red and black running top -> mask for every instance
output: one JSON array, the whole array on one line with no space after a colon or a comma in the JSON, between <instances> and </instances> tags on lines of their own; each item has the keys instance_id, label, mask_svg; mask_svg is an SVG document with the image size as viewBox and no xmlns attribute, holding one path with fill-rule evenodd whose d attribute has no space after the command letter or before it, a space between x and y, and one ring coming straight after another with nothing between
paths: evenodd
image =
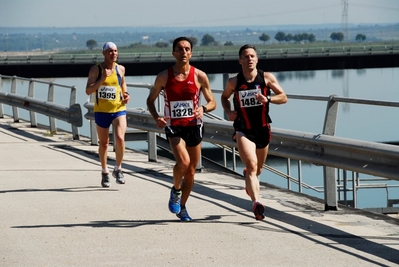
<instances>
[{"instance_id":1,"label":"red and black running top","mask_svg":"<svg viewBox=\"0 0 399 267\"><path fill-rule=\"evenodd\" d=\"M164 112L165 116L169 116L170 120L167 121L169 126L194 126L202 124L202 120L196 118L195 112L200 104L201 94L201 89L197 87L195 80L195 67L190 66L190 70L187 78L181 82L174 77L173 67L168 69L168 77L167 82L164 88L164 99L165 105Z\"/></svg>"},{"instance_id":2,"label":"red and black running top","mask_svg":"<svg viewBox=\"0 0 399 267\"><path fill-rule=\"evenodd\" d=\"M234 128L239 131L242 130L251 130L263 128L267 126L271 121L269 114L269 102L265 103L262 103L256 100L255 94L260 93L266 96L270 95L270 89L266 85L264 77L264 71L260 70L257 70L258 72L256 77L253 82L247 82L244 77L243 73L241 72L237 74L237 84L234 91L234 97L233 102L235 111L237 111L237 117L234 122Z\"/></svg>"}]
</instances>

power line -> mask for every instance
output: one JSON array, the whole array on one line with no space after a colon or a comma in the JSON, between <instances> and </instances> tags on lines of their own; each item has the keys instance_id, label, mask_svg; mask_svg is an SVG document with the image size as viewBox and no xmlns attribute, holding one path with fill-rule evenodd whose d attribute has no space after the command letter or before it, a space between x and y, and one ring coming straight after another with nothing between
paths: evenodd
<instances>
[{"instance_id":1,"label":"power line","mask_svg":"<svg viewBox=\"0 0 399 267\"><path fill-rule=\"evenodd\" d=\"M368 9L384 9L395 12L399 11L399 8L397 7L389 6L373 5L367 4L363 4L353 3L352 1L351 6L356 5L354 6L364 7Z\"/></svg>"}]
</instances>

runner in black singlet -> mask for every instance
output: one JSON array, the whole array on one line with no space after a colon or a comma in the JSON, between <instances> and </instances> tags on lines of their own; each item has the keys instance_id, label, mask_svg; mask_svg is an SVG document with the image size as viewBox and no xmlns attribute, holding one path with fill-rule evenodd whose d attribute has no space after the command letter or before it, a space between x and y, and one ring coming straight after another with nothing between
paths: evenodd
<instances>
[{"instance_id":1,"label":"runner in black singlet","mask_svg":"<svg viewBox=\"0 0 399 267\"><path fill-rule=\"evenodd\" d=\"M277 104L283 104L287 102L287 96L275 77L272 73L262 71L257 69L258 59L256 49L253 45L243 45L239 51L239 63L242 69L237 76L229 78L224 91L221 97L221 101L223 108L229 119L233 121L235 131L233 138L237 143L238 150L242 161L245 165L244 173L246 190L253 203L253 211L256 219L260 220L264 219L264 205L259 202L259 196L260 186L258 178L263 169L263 165L266 160L269 144L271 140L271 133L269 111L270 103ZM231 95L233 99L234 110L231 111L230 100ZM270 95L273 90L274 96Z\"/></svg>"}]
</instances>

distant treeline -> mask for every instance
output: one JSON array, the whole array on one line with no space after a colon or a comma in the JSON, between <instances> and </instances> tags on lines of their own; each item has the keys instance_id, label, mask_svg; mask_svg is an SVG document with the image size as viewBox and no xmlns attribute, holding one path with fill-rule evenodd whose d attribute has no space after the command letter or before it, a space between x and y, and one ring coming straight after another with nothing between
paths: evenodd
<instances>
[{"instance_id":1,"label":"distant treeline","mask_svg":"<svg viewBox=\"0 0 399 267\"><path fill-rule=\"evenodd\" d=\"M78 29L67 29L48 28L38 29L23 28L19 30L15 28L10 29L6 28L0 28L0 51L67 51L91 49L95 48L94 42L99 46L108 41L113 41L120 47L148 46L167 47L174 38L181 36L187 36L196 40L196 44L201 46L240 45L247 43L258 44L267 44L271 45L276 43L289 42L297 43L304 42L326 42L365 41L370 42L399 40L399 24L381 25L354 27L349 28L349 36L345 36L340 28L323 28L321 24L316 28L300 29L296 26L291 29L286 28L273 30L268 28L244 28L230 30L226 27L220 28L182 30L174 29L175 31L158 29L112 28L89 28L84 30ZM88 45L88 40L92 40L90 45ZM337 33L342 33L344 36L337 35Z\"/></svg>"}]
</instances>

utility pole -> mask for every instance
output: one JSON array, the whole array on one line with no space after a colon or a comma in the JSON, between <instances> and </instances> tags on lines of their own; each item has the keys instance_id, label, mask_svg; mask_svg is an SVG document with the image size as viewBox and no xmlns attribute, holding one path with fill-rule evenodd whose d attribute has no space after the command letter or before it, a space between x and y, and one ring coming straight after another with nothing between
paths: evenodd
<instances>
[{"instance_id":1,"label":"utility pole","mask_svg":"<svg viewBox=\"0 0 399 267\"><path fill-rule=\"evenodd\" d=\"M349 41L349 37L348 20L348 4L349 0L341 0L342 11L342 15L341 24L342 30L345 36L346 41L348 42Z\"/></svg>"}]
</instances>

